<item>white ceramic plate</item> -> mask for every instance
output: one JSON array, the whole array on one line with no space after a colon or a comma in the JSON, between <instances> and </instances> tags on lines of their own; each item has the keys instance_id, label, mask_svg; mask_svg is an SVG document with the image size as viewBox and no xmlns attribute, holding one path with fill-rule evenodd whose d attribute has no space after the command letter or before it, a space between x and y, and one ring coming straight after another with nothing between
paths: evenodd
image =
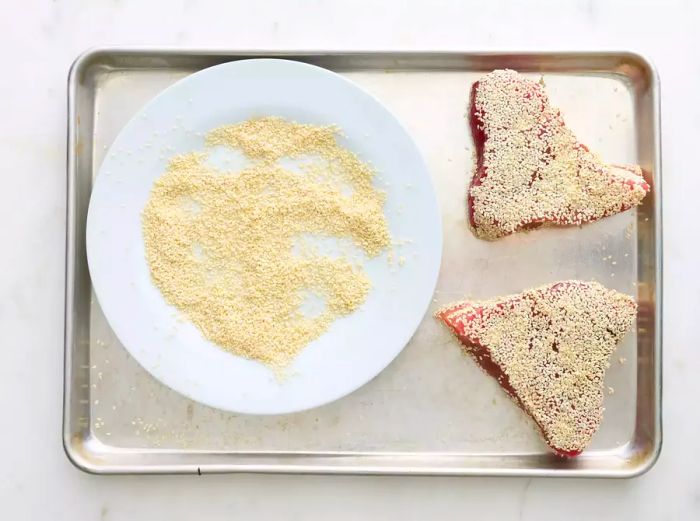
<instances>
[{"instance_id":1,"label":"white ceramic plate","mask_svg":"<svg viewBox=\"0 0 700 521\"><path fill-rule=\"evenodd\" d=\"M148 371L166 385L195 400L217 408L243 413L270 414L293 412L321 405L346 395L372 379L400 353L422 320L433 294L440 265L442 238L440 216L429 173L415 144L396 119L377 100L346 79L327 70L299 62L271 59L236 61L210 68L179 81L154 99L126 125L113 144L102 165L92 191L87 222L87 254L94 289L108 321L127 350ZM279 382L270 370L259 363L232 355L206 340L192 324L177 321L175 312L152 283L145 257L140 217L154 181L164 173L169 156L205 148L203 135L218 126L268 114L306 123L339 125L344 133L341 143L375 166L382 179L375 182L387 192L386 213L393 239L409 239L413 242L397 249L397 255L406 257L404 266L390 266L385 255L367 261L364 267L374 286L365 304L352 315L337 320L325 334L307 346L295 360L286 379Z\"/></svg>"}]
</instances>

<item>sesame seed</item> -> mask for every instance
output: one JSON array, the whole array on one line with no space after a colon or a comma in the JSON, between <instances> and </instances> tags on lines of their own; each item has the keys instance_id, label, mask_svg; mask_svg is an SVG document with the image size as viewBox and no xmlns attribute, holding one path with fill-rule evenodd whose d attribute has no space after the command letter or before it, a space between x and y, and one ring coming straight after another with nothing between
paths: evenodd
<instances>
[{"instance_id":1,"label":"sesame seed","mask_svg":"<svg viewBox=\"0 0 700 521\"><path fill-rule=\"evenodd\" d=\"M637 306L632 298L594 282L564 281L529 290L519 294L478 302L463 301L444 307L435 314L460 340L463 348L484 370L497 379L504 389L539 426L548 444L559 453L577 453L584 449L599 426L603 415L603 380L611 353L630 327L636 315Z\"/></svg>"},{"instance_id":2,"label":"sesame seed","mask_svg":"<svg viewBox=\"0 0 700 521\"><path fill-rule=\"evenodd\" d=\"M226 350L277 368L285 368L302 348L325 332L333 321L356 310L365 300L372 286L366 274L346 255L330 258L309 250L294 254L295 239L309 233L350 239L371 258L390 248L391 240L383 208L386 194L374 188L375 171L352 152L337 144L338 127L306 125L268 116L214 129L205 136L205 144L240 150L252 164L240 171L223 173L206 164L207 152L196 152L172 157L164 175L156 181L142 216L146 255L153 281L168 302L199 329L205 337ZM299 310L309 294L324 299L323 311L311 318ZM301 167L302 175L279 166L282 157L315 158ZM342 186L351 186L353 194L343 195Z\"/></svg>"},{"instance_id":3,"label":"sesame seed","mask_svg":"<svg viewBox=\"0 0 700 521\"><path fill-rule=\"evenodd\" d=\"M559 110L551 105L542 84L525 79L512 70L496 70L480 79L473 87L472 124L480 134L474 136L479 151L476 171L469 189L470 226L479 238L493 240L524 228L543 225L578 225L626 210L640 203L649 188L638 165L607 165L578 141L572 131L566 127Z\"/></svg>"}]
</instances>

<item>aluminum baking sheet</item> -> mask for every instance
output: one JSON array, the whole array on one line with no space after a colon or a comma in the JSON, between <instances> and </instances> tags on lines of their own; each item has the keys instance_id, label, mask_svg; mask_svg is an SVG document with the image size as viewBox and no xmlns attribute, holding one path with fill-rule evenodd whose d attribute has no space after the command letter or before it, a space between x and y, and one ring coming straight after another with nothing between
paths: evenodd
<instances>
[{"instance_id":1,"label":"aluminum baking sheet","mask_svg":"<svg viewBox=\"0 0 700 521\"><path fill-rule=\"evenodd\" d=\"M646 59L628 52L554 52L340 53L336 52L248 53L203 50L101 49L83 54L75 63L69 77L69 104L64 443L69 458L80 468L95 473L128 473L291 472L630 477L647 470L656 459L661 447L660 357L661 255L659 109L658 78ZM347 76L382 101L406 126L427 159L442 210L445 242L441 273L431 310L465 296L487 298L566 278L595 279L608 286L637 296L640 307L636 330L629 333L614 355L606 380L605 420L587 452L571 461L550 455L531 422L459 348L452 336L428 314L406 349L383 373L358 391L332 404L298 414L264 417L230 414L195 403L158 383L130 358L113 333L91 291L84 244L86 214L92 182L106 151L121 128L144 103L176 81L203 68L231 60L274 55L314 63ZM548 92L578 136L611 163L640 163L653 189L640 208L580 228L540 230L486 243L467 231L464 196L473 166L473 146L465 118L469 87L483 73L508 66L545 82Z\"/></svg>"}]
</instances>

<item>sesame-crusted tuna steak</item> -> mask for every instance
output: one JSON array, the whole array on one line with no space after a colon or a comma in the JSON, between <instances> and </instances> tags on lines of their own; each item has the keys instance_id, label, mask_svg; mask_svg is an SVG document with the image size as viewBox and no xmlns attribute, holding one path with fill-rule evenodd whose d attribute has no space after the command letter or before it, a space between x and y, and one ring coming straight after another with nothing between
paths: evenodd
<instances>
[{"instance_id":1,"label":"sesame-crusted tuna steak","mask_svg":"<svg viewBox=\"0 0 700 521\"><path fill-rule=\"evenodd\" d=\"M529 290L519 294L480 302L459 302L439 310L435 315L459 338L465 352L471 355L481 368L496 379L502 387L537 424L547 444L560 456L575 457L587 446L602 421L604 375L614 348L630 328L635 317L637 306L632 298L594 282L564 281Z\"/></svg>"},{"instance_id":2,"label":"sesame-crusted tuna steak","mask_svg":"<svg viewBox=\"0 0 700 521\"><path fill-rule=\"evenodd\" d=\"M650 188L637 165L614 166L605 164L583 144L579 143L573 132L567 128L559 110L552 106L542 85L523 77L513 70L495 70L473 84L471 93L470 122L477 153L477 166L468 191L468 219L471 228L479 238L493 240L520 230L546 225L578 225L624 211L640 203Z\"/></svg>"}]
</instances>

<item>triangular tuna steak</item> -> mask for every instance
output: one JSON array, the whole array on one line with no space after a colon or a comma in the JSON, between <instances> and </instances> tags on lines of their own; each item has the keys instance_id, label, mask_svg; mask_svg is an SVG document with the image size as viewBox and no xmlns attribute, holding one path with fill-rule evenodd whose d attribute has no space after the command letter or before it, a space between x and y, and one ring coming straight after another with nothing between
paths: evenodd
<instances>
[{"instance_id":1,"label":"triangular tuna steak","mask_svg":"<svg viewBox=\"0 0 700 521\"><path fill-rule=\"evenodd\" d=\"M479 238L493 240L520 230L546 225L578 225L624 211L640 203L650 188L637 165L614 166L605 164L583 144L579 143L572 131L565 124L559 110L552 106L542 85L523 77L513 70L495 70L473 84L471 94L470 121L477 154L477 167L468 190L468 214L470 227Z\"/></svg>"},{"instance_id":2,"label":"triangular tuna steak","mask_svg":"<svg viewBox=\"0 0 700 521\"><path fill-rule=\"evenodd\" d=\"M446 324L484 371L495 378L503 388L538 425L548 445L560 456L576 456L587 446L602 421L604 376L612 352L631 326L636 315L637 306L632 298L594 282L564 281L529 290L519 294L480 302L459 302L437 311L436 317Z\"/></svg>"}]
</instances>

